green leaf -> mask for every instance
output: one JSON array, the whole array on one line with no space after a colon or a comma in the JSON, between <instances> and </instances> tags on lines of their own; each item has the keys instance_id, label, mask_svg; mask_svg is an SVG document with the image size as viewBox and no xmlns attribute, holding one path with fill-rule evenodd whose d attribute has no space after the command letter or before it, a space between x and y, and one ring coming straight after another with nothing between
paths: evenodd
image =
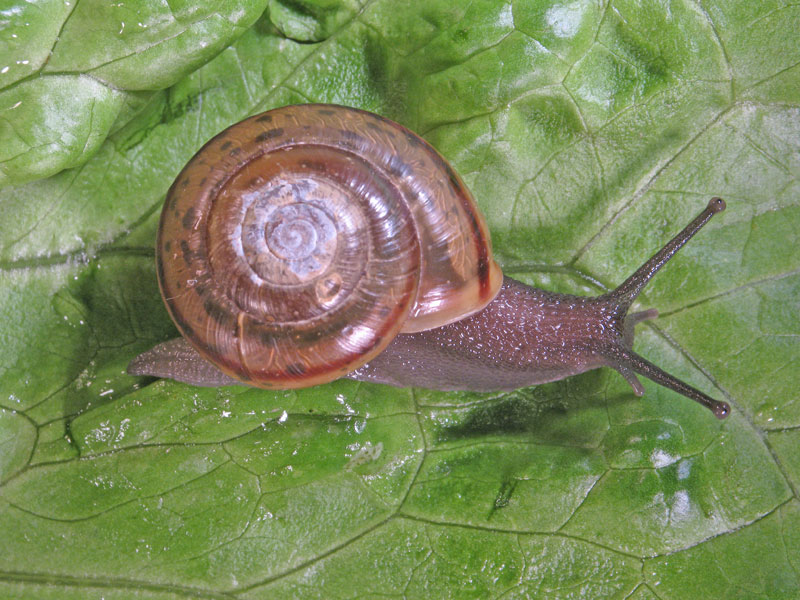
<instances>
[{"instance_id":1,"label":"green leaf","mask_svg":"<svg viewBox=\"0 0 800 600\"><path fill-rule=\"evenodd\" d=\"M800 405L797 401L800 341L800 6L786 2L504 2L279 0L247 3L86 3L14 3L0 13L0 260L0 597L214 598L361 597L724 598L796 598L799 594ZM280 105L308 101L341 103L377 112L422 133L463 175L487 217L496 254L507 274L549 290L594 295L618 284L717 194L729 205L659 273L637 304L660 309L660 318L639 326L636 351L734 408L722 423L696 404L648 381L639 400L619 375L605 368L554 383L502 394L444 393L341 381L307 390L272 392L241 387L209 389L127 376L124 367L136 354L176 334L158 295L152 249L164 193L187 160L215 133L248 115Z\"/></svg>"},{"instance_id":2,"label":"green leaf","mask_svg":"<svg viewBox=\"0 0 800 600\"><path fill-rule=\"evenodd\" d=\"M168 3L148 0L132 5L95 0L30 2L13 0L0 10L0 185L17 184L52 175L64 169L81 165L95 153L119 116L124 122L129 116L122 109L125 102L138 104L137 90L158 90L168 87L207 62L250 27L264 9L267 0L249 0L237 3L204 2Z\"/></svg>"},{"instance_id":3,"label":"green leaf","mask_svg":"<svg viewBox=\"0 0 800 600\"><path fill-rule=\"evenodd\" d=\"M62 170L84 162L95 153L105 139L122 107L124 100L124 94L114 90L89 77L68 75L64 76L45 76L19 83L13 89L0 92L0 114L4 114L0 126L0 137L5 142L0 150L0 183L17 183L52 175Z\"/></svg>"}]
</instances>

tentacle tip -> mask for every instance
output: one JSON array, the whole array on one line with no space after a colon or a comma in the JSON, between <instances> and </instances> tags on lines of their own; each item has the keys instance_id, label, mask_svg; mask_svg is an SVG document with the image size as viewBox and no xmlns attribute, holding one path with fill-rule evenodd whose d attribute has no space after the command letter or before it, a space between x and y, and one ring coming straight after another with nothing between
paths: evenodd
<instances>
[{"instance_id":1,"label":"tentacle tip","mask_svg":"<svg viewBox=\"0 0 800 600\"><path fill-rule=\"evenodd\" d=\"M708 204L708 209L713 213L718 213L724 211L726 208L726 202L721 198L717 197L713 197Z\"/></svg>"},{"instance_id":2,"label":"tentacle tip","mask_svg":"<svg viewBox=\"0 0 800 600\"><path fill-rule=\"evenodd\" d=\"M638 397L642 397L644 395L645 391L644 387L636 376L632 371L627 368L623 367L618 367L619 372L622 374L625 379L631 386L633 390L634 395Z\"/></svg>"},{"instance_id":3,"label":"tentacle tip","mask_svg":"<svg viewBox=\"0 0 800 600\"><path fill-rule=\"evenodd\" d=\"M730 407L729 403L717 401L711 408L712 412L717 418L721 420L727 418L730 413Z\"/></svg>"}]
</instances>

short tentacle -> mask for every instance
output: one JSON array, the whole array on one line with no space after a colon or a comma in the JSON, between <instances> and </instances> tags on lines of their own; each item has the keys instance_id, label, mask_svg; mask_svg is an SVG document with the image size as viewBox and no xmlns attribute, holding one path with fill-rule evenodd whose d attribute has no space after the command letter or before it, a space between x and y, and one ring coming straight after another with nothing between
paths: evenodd
<instances>
[{"instance_id":1,"label":"short tentacle","mask_svg":"<svg viewBox=\"0 0 800 600\"><path fill-rule=\"evenodd\" d=\"M631 386L634 392L637 397L641 397L645 394L645 390L643 386L632 370L624 366L617 367L619 372L626 380Z\"/></svg>"},{"instance_id":2,"label":"short tentacle","mask_svg":"<svg viewBox=\"0 0 800 600\"><path fill-rule=\"evenodd\" d=\"M647 310L638 312L627 315L624 317L623 326L623 340L627 347L631 348L633 344L635 327L638 323L648 320L655 319L658 315L658 309L649 309Z\"/></svg>"}]
</instances>

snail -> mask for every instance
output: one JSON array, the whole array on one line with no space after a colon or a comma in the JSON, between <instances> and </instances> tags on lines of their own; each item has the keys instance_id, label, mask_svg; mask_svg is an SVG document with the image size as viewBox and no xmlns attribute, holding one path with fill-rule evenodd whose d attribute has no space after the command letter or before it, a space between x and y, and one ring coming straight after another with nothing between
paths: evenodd
<instances>
[{"instance_id":1,"label":"snail","mask_svg":"<svg viewBox=\"0 0 800 600\"><path fill-rule=\"evenodd\" d=\"M658 315L655 309L627 314L637 295L661 267L726 204L714 197L699 215L614 291L595 297L580 297L539 290L503 275L492 254L487 225L459 176L427 142L397 123L371 113L343 106L306 104L275 109L239 122L214 137L187 164L167 193L157 237L156 262L159 286L169 313L183 337L163 343L132 360L128 373L170 378L203 387L239 383L266 388L294 388L316 385L344 377L404 387L482 391L509 390L560 379L606 365L619 371L639 397L645 392L637 373L702 404L723 419L731 409L657 367L631 350L635 325Z\"/></svg>"}]
</instances>

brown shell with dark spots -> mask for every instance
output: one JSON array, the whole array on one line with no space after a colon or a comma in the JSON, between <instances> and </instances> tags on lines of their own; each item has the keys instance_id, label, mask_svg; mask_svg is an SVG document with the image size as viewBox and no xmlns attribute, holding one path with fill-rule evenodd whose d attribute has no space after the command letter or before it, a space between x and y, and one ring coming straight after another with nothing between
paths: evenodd
<instances>
[{"instance_id":1,"label":"brown shell with dark spots","mask_svg":"<svg viewBox=\"0 0 800 600\"><path fill-rule=\"evenodd\" d=\"M227 374L253 386L282 388L303 387L331 381L357 369L379 354L399 332L418 332L457 321L484 308L496 295L502 283L502 273L492 257L487 226L460 178L428 143L396 123L364 111L332 105L301 105L276 109L235 124L208 142L183 170L169 191L162 215L157 244L157 276L167 308L184 337L203 356Z\"/></svg>"}]
</instances>

